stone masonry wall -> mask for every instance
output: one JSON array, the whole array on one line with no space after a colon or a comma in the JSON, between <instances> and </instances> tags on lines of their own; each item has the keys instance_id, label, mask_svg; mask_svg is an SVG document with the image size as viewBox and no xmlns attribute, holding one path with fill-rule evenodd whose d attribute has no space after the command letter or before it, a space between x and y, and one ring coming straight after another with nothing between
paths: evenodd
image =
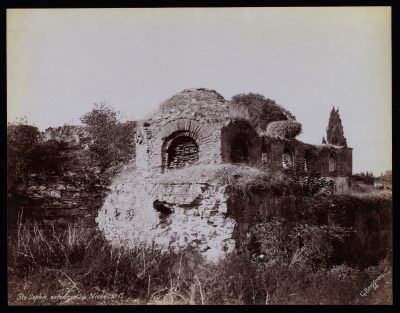
<instances>
[{"instance_id":1,"label":"stone masonry wall","mask_svg":"<svg viewBox=\"0 0 400 313\"><path fill-rule=\"evenodd\" d=\"M322 176L335 181L336 189L335 187L336 193L345 193L349 192L350 184L348 177L352 175L352 148L338 148L327 146L315 146L303 143L296 140L272 140L268 138L263 138L262 152L265 156L262 158L267 161L264 163L266 167L277 170L282 169L282 154L285 148L291 151L294 161L298 160L305 161L307 165L307 169L308 173L319 172ZM331 153L334 153L336 161L336 170L332 172L329 169L329 160Z\"/></svg>"},{"instance_id":2,"label":"stone masonry wall","mask_svg":"<svg viewBox=\"0 0 400 313\"><path fill-rule=\"evenodd\" d=\"M157 173L164 171L167 166L168 152L169 145L179 136L187 136L193 139L198 146L199 156L198 163L203 164L217 163L220 162L220 143L219 136L220 132L219 128L195 120L184 118L180 118L169 121L162 125L157 124L160 128L154 129L150 126L143 124L137 134L136 164L138 169L147 170Z\"/></svg>"},{"instance_id":3,"label":"stone masonry wall","mask_svg":"<svg viewBox=\"0 0 400 313\"><path fill-rule=\"evenodd\" d=\"M226 216L227 209L224 186L218 186L198 180L190 183L159 182L155 176L151 177L142 172L135 171L130 173L124 172L116 179L111 187L111 191L98 215L96 220L100 229L113 244L131 246L141 244L150 244L154 243L165 248L179 249L189 246L196 247L209 261L217 260L226 253L233 251L235 244L232 234L235 226L235 220Z\"/></svg>"}]
</instances>

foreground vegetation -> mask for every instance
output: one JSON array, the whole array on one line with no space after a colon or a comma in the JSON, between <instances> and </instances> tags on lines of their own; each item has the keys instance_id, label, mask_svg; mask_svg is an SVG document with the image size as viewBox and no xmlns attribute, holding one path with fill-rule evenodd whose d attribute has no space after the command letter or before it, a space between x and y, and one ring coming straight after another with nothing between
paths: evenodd
<instances>
[{"instance_id":1,"label":"foreground vegetation","mask_svg":"<svg viewBox=\"0 0 400 313\"><path fill-rule=\"evenodd\" d=\"M9 304L16 305L58 304L346 304L391 303L391 260L383 259L378 265L362 269L345 265L333 265L328 262L321 262L329 253L329 246L315 244L313 233L322 234L323 227L312 229L302 226L297 230L309 235L302 244L306 249L286 249L292 245L282 241L292 237L292 243L298 244L293 236L282 235L284 222L277 220L255 228L256 234L244 247L217 264L208 264L190 248L180 251L162 251L156 247L138 247L132 250L111 247L97 231L78 225L71 226L63 230L52 229L48 231L40 230L37 225L19 224L14 234L9 237L8 273L9 277ZM364 288L368 288L378 276L382 278L377 283L377 290L372 289L365 295ZM262 236L263 232L268 232L270 237Z\"/></svg>"},{"instance_id":2,"label":"foreground vegetation","mask_svg":"<svg viewBox=\"0 0 400 313\"><path fill-rule=\"evenodd\" d=\"M335 248L354 230L339 227L317 226L327 210L334 203L338 209L334 211L347 217L349 225L356 209L365 217L365 225L390 225L390 192L385 196L372 192L374 179L369 175L360 175L353 178L366 183L356 185L359 195L332 196L332 185L318 175L304 175L304 164L296 164L284 172L272 173L254 168L233 166L207 167L192 167L188 170L174 172L174 181L189 181L191 177L212 177L204 171L212 171L220 183L229 185L238 193L245 195L265 190L276 196L295 195L299 205L297 220L301 225L289 225L283 220L272 220L255 226L247 241L241 243L236 252L229 255L217 264L207 264L191 247L181 251L163 251L156 247L139 246L133 249L111 247L100 232L82 225L71 225L66 228L41 229L38 225L18 222L8 236L8 284L9 303L15 305L60 304L293 304L391 304L391 269L390 248L383 244L381 232L375 231L374 237L359 237L368 244L348 246L354 260L335 260ZM136 126L134 122L119 122L116 113L101 105L81 118L89 137L87 150L69 146L63 142L41 140L37 127L21 124L9 125L7 129L8 163L8 200L20 197L32 185L39 186L48 182L50 176L61 182L64 174L76 171L79 177L85 176L85 189L98 184L106 185L113 173L112 169L128 162L134 155L133 133ZM282 114L273 103L252 94L250 98L236 97L238 111L247 100L266 102L262 114L267 115L271 112ZM7 213L17 212L20 206L9 205ZM385 209L379 214L373 214L377 205ZM172 180L166 173L160 179ZM341 257L346 254L343 248L339 253ZM315 225L301 224L307 222Z\"/></svg>"}]
</instances>

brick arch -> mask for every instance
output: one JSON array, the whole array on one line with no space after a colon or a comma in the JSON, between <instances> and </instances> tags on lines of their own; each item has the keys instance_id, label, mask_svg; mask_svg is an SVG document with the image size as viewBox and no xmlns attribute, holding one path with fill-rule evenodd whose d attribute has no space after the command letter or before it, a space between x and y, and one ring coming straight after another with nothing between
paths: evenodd
<instances>
[{"instance_id":1,"label":"brick arch","mask_svg":"<svg viewBox=\"0 0 400 313\"><path fill-rule=\"evenodd\" d=\"M199 159L199 146L197 142L193 133L189 131L176 131L166 138L165 139L162 145L162 165L163 169L168 168L179 168L184 166L183 163L179 165L174 163L181 161L188 164L192 164L196 163ZM179 152L179 149L184 151Z\"/></svg>"},{"instance_id":2,"label":"brick arch","mask_svg":"<svg viewBox=\"0 0 400 313\"><path fill-rule=\"evenodd\" d=\"M185 118L181 118L179 119L173 120L162 126L155 135L155 139L152 146L152 149L155 153L153 164L156 164L161 167L161 171L163 172L167 166L168 158L168 150L174 142L175 139L179 137L187 137L192 138L198 147L198 162L203 163L213 161L215 149L215 140L213 134L213 129L208 125L206 125L197 121Z\"/></svg>"},{"instance_id":3,"label":"brick arch","mask_svg":"<svg viewBox=\"0 0 400 313\"><path fill-rule=\"evenodd\" d=\"M164 140L172 134L176 132L181 132L185 131L190 133L193 138L197 142L201 143L206 142L211 136L212 138L212 133L209 126L201 123L195 120L185 118L181 118L169 122L161 127L159 131L154 136L160 139Z\"/></svg>"}]
</instances>

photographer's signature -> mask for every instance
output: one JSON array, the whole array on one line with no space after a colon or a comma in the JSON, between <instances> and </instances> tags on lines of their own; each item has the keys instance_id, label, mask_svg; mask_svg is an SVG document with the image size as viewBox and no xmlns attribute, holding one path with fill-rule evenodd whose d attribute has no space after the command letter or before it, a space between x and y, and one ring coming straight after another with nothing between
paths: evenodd
<instances>
[{"instance_id":1,"label":"photographer's signature","mask_svg":"<svg viewBox=\"0 0 400 313\"><path fill-rule=\"evenodd\" d=\"M373 280L369 286L365 288L360 292L360 296L365 298L372 289L375 290L378 288L378 283L384 276L384 274L380 274L377 278Z\"/></svg>"}]
</instances>

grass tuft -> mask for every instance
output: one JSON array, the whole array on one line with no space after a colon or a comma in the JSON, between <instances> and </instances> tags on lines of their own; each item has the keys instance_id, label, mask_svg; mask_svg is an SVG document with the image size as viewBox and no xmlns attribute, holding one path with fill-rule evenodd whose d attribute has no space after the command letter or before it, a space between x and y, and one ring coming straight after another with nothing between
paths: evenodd
<instances>
[{"instance_id":1,"label":"grass tuft","mask_svg":"<svg viewBox=\"0 0 400 313\"><path fill-rule=\"evenodd\" d=\"M154 246L139 246L133 249L117 248L110 246L96 230L86 228L82 225L73 225L66 229L41 230L37 225L19 223L16 233L9 237L9 258L8 262L9 280L9 304L18 305L47 304L250 304L344 304L369 303L373 301L380 303L390 303L391 299L391 263L385 259L377 266L368 268L363 271L343 265L310 270L307 266L293 266L288 262L280 260L273 251L281 244L278 239L276 246L273 241L261 242L262 254L270 250L268 262L258 254L242 252L233 253L218 264L206 263L201 256L189 248L178 252L162 252ZM358 294L381 274L385 275L378 292L372 291L370 297L364 298ZM20 295L46 295L47 299L23 300Z\"/></svg>"}]
</instances>

